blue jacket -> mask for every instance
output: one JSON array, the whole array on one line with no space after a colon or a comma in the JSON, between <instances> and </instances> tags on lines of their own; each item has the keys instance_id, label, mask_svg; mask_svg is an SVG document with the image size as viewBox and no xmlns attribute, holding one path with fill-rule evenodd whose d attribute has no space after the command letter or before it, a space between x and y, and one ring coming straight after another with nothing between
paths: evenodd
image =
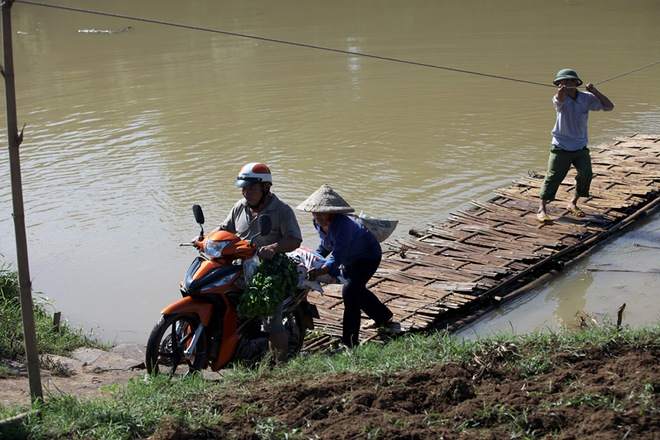
<instances>
[{"instance_id":1,"label":"blue jacket","mask_svg":"<svg viewBox=\"0 0 660 440\"><path fill-rule=\"evenodd\" d=\"M382 250L380 244L372 233L363 226L344 214L337 214L330 224L327 234L321 229L314 220L314 226L317 230L321 239L317 252L324 257L328 257L325 264L329 269L329 275L336 277L340 275L339 265L348 266L361 259L380 259L382 256Z\"/></svg>"}]
</instances>

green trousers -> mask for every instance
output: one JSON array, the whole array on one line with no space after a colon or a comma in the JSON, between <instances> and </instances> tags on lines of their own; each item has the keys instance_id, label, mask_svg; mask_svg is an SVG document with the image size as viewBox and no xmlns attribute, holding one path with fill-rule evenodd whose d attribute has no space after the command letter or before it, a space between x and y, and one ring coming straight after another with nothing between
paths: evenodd
<instances>
[{"instance_id":1,"label":"green trousers","mask_svg":"<svg viewBox=\"0 0 660 440\"><path fill-rule=\"evenodd\" d=\"M589 197L589 192L593 174L591 164L591 159L589 149L585 147L577 151L567 151L555 146L552 146L548 162L547 172L540 191L540 199L550 201L554 200L559 187L569 171L571 166L574 166L577 172L576 181L575 194L580 197Z\"/></svg>"}]
</instances>

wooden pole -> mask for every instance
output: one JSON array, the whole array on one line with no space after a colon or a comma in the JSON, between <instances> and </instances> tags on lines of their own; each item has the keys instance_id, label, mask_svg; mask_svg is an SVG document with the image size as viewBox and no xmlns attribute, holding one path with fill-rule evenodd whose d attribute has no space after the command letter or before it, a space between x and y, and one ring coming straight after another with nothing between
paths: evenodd
<instances>
[{"instance_id":1,"label":"wooden pole","mask_svg":"<svg viewBox=\"0 0 660 440\"><path fill-rule=\"evenodd\" d=\"M6 90L6 104L8 137L12 192L13 208L17 253L17 259L20 293L25 348L27 361L30 391L32 402L43 398L39 362L30 277L29 270L21 175L19 149L23 134L18 134L12 41L11 10L14 0L4 0L0 5L2 9L2 31L4 58L4 66L1 71L5 80Z\"/></svg>"}]
</instances>

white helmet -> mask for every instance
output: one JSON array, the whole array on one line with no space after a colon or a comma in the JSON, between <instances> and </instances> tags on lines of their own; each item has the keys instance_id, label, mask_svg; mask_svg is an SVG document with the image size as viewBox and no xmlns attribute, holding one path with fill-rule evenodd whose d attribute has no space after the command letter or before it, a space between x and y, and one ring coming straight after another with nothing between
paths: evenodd
<instances>
[{"instance_id":1,"label":"white helmet","mask_svg":"<svg viewBox=\"0 0 660 440\"><path fill-rule=\"evenodd\" d=\"M259 183L267 182L272 184L272 177L270 169L265 165L261 163L249 163L244 165L239 172L235 185L241 188L247 187Z\"/></svg>"}]
</instances>

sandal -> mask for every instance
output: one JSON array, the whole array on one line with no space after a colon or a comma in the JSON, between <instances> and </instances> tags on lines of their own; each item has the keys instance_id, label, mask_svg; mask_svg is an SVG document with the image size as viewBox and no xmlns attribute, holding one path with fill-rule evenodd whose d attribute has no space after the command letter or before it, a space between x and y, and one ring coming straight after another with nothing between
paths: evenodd
<instances>
[{"instance_id":1,"label":"sandal","mask_svg":"<svg viewBox=\"0 0 660 440\"><path fill-rule=\"evenodd\" d=\"M581 217L579 218L585 217L585 214L580 208L576 207L567 207L567 211L576 216L577 217Z\"/></svg>"},{"instance_id":2,"label":"sandal","mask_svg":"<svg viewBox=\"0 0 660 440\"><path fill-rule=\"evenodd\" d=\"M395 324L393 322L391 317L389 320L383 323L377 323L373 320L369 320L362 324L362 329L369 330L373 329L380 330L391 327L391 326Z\"/></svg>"},{"instance_id":3,"label":"sandal","mask_svg":"<svg viewBox=\"0 0 660 440\"><path fill-rule=\"evenodd\" d=\"M379 327L376 323L375 321L370 319L366 321L361 325L362 329L368 330L372 329L376 329Z\"/></svg>"},{"instance_id":4,"label":"sandal","mask_svg":"<svg viewBox=\"0 0 660 440\"><path fill-rule=\"evenodd\" d=\"M537 221L542 224L551 224L552 222L551 218L547 215L543 215L541 216L537 216Z\"/></svg>"}]
</instances>

